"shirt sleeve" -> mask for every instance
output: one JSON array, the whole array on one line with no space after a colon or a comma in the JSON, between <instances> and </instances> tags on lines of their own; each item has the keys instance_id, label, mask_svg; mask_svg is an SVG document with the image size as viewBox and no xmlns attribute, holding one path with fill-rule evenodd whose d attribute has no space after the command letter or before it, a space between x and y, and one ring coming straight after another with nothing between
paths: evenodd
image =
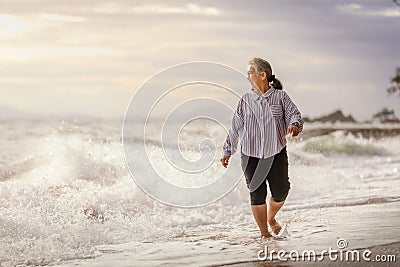
<instances>
[{"instance_id":1,"label":"shirt sleeve","mask_svg":"<svg viewBox=\"0 0 400 267\"><path fill-rule=\"evenodd\" d=\"M242 97L237 106L236 110L233 116L230 130L228 131L228 135L223 146L224 155L229 156L233 155L236 151L239 138L239 130L243 128L244 126L243 105L244 102Z\"/></svg>"},{"instance_id":2,"label":"shirt sleeve","mask_svg":"<svg viewBox=\"0 0 400 267\"><path fill-rule=\"evenodd\" d=\"M284 90L283 93L283 103L285 118L285 122L287 127L288 127L293 123L298 123L300 131L304 130L303 129L303 125L304 121L302 119L301 114L297 107L293 102L289 96Z\"/></svg>"}]
</instances>

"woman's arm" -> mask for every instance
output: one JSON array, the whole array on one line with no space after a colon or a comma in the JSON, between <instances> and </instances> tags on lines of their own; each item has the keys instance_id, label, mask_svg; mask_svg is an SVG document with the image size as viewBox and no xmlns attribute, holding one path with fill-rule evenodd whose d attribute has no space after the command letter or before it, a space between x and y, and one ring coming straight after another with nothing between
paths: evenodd
<instances>
[{"instance_id":1,"label":"woman's arm","mask_svg":"<svg viewBox=\"0 0 400 267\"><path fill-rule=\"evenodd\" d=\"M225 142L223 146L224 156L230 156L236 152L238 142L239 138L239 131L244 125L243 104L244 104L243 97L239 102L237 106L236 110L233 116L232 121L231 127L228 133L228 135Z\"/></svg>"},{"instance_id":2,"label":"woman's arm","mask_svg":"<svg viewBox=\"0 0 400 267\"><path fill-rule=\"evenodd\" d=\"M297 107L290 98L288 94L284 91L283 92L283 96L282 100L284 109L285 121L287 127L290 128L292 124L293 124L298 127L300 133L302 131L303 127L303 123L304 123L301 117L301 114Z\"/></svg>"}]
</instances>

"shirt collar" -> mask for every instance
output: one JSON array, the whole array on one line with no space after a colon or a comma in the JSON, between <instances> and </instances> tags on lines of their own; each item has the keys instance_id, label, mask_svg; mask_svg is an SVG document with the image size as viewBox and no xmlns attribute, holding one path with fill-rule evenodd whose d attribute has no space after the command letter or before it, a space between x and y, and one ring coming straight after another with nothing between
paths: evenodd
<instances>
[{"instance_id":1,"label":"shirt collar","mask_svg":"<svg viewBox=\"0 0 400 267\"><path fill-rule=\"evenodd\" d=\"M270 96L275 90L275 88L271 86L271 88L265 92L262 96L262 97L266 98Z\"/></svg>"},{"instance_id":2,"label":"shirt collar","mask_svg":"<svg viewBox=\"0 0 400 267\"><path fill-rule=\"evenodd\" d=\"M252 89L252 91L254 95L256 100L261 100L263 98L268 98L276 89L273 87L272 87L268 90L264 93L265 94L259 95L255 92Z\"/></svg>"}]
</instances>

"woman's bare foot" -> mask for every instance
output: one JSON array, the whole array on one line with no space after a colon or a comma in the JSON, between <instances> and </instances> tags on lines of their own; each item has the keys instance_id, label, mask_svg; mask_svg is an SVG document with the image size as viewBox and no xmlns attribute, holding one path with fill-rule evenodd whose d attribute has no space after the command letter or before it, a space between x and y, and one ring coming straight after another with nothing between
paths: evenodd
<instances>
[{"instance_id":1,"label":"woman's bare foot","mask_svg":"<svg viewBox=\"0 0 400 267\"><path fill-rule=\"evenodd\" d=\"M261 239L267 239L273 237L269 231L267 231L263 233L262 231L261 235Z\"/></svg>"},{"instance_id":2,"label":"woman's bare foot","mask_svg":"<svg viewBox=\"0 0 400 267\"><path fill-rule=\"evenodd\" d=\"M280 232L282 228L276 220L274 219L273 223L271 224L269 224L272 232L276 235L278 235Z\"/></svg>"}]
</instances>

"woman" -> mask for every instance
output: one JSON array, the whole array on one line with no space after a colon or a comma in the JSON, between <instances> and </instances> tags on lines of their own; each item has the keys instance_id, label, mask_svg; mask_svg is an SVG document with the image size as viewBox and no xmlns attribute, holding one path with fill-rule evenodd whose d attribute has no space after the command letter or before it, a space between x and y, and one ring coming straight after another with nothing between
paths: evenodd
<instances>
[{"instance_id":1,"label":"woman","mask_svg":"<svg viewBox=\"0 0 400 267\"><path fill-rule=\"evenodd\" d=\"M260 58L254 58L249 61L247 76L253 90L243 95L239 102L232 120L232 125L223 147L224 155L221 159L222 165L227 168L231 155L235 153L239 137L241 141L241 156L242 166L246 179L247 185L250 191L251 207L255 220L261 232L262 239L270 238L279 234L282 228L280 224L275 220L275 216L283 205L290 189L290 184L288 174L288 161L286 147L286 133L296 137L302 130L303 124L301 114L286 92L282 90L282 83L273 75L271 66L267 61ZM267 181L271 192L268 204L268 209L266 204L267 188ZM273 235L267 230L269 225Z\"/></svg>"}]
</instances>

